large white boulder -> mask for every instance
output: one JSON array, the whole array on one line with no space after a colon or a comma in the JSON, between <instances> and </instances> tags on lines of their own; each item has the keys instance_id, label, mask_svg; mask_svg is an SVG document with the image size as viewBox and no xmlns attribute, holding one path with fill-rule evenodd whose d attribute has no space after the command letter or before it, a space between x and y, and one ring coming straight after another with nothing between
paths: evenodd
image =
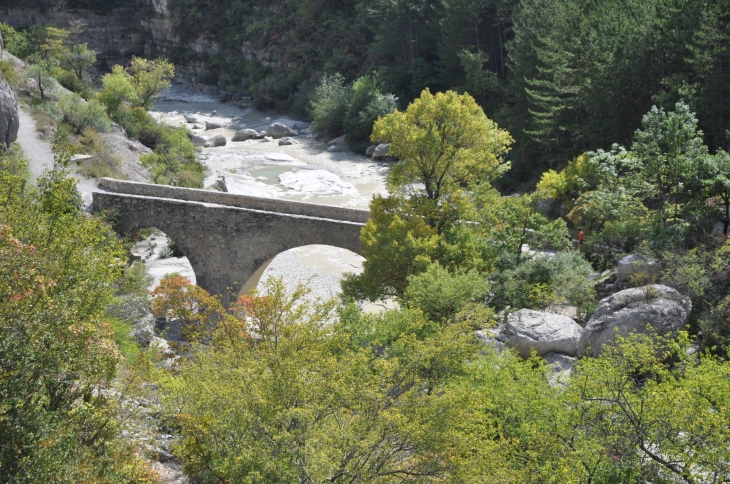
<instances>
[{"instance_id":1,"label":"large white boulder","mask_svg":"<svg viewBox=\"0 0 730 484\"><path fill-rule=\"evenodd\" d=\"M228 143L227 142L226 138L222 135L217 135L208 139L208 140L204 146L208 146L209 145L213 147L219 147L224 146Z\"/></svg>"},{"instance_id":2,"label":"large white boulder","mask_svg":"<svg viewBox=\"0 0 730 484\"><path fill-rule=\"evenodd\" d=\"M685 326L692 308L690 298L682 295L674 289L664 285L650 285L623 290L601 300L596 310L584 330L579 343L579 354L598 357L604 345L614 340L616 333L624 337L632 333L647 333L647 325L651 326L653 332L660 336L676 332Z\"/></svg>"},{"instance_id":3,"label":"large white boulder","mask_svg":"<svg viewBox=\"0 0 730 484\"><path fill-rule=\"evenodd\" d=\"M382 158L388 156L390 145L391 144L379 144L375 149L373 152L372 157L373 159Z\"/></svg>"},{"instance_id":4,"label":"large white boulder","mask_svg":"<svg viewBox=\"0 0 730 484\"><path fill-rule=\"evenodd\" d=\"M208 141L208 137L197 135L189 135L190 141L196 146L204 146L207 141Z\"/></svg>"},{"instance_id":5,"label":"large white boulder","mask_svg":"<svg viewBox=\"0 0 730 484\"><path fill-rule=\"evenodd\" d=\"M254 139L258 137L259 133L254 129L246 128L247 129L242 129L236 132L232 139L233 142L245 141L250 139Z\"/></svg>"},{"instance_id":6,"label":"large white boulder","mask_svg":"<svg viewBox=\"0 0 730 484\"><path fill-rule=\"evenodd\" d=\"M279 139L285 137L297 136L297 132L280 122L275 122L270 125L265 131L266 136L271 137L275 139Z\"/></svg>"},{"instance_id":7,"label":"large white boulder","mask_svg":"<svg viewBox=\"0 0 730 484\"><path fill-rule=\"evenodd\" d=\"M573 356L577 354L578 345L583 329L570 317L526 309L523 309L509 315L504 330L509 346L513 348L524 358L528 358L533 348L540 357L551 352Z\"/></svg>"}]
</instances>

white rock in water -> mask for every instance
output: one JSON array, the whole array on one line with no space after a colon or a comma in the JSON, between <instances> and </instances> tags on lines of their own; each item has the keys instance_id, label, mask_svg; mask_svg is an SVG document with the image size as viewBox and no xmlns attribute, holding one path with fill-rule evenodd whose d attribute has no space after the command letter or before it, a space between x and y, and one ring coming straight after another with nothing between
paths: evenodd
<instances>
[{"instance_id":1,"label":"white rock in water","mask_svg":"<svg viewBox=\"0 0 730 484\"><path fill-rule=\"evenodd\" d=\"M344 181L335 174L325 170L300 170L296 172L286 172L279 175L280 184L284 186L296 191L305 193L353 196L359 195L357 189L350 183Z\"/></svg>"},{"instance_id":2,"label":"white rock in water","mask_svg":"<svg viewBox=\"0 0 730 484\"><path fill-rule=\"evenodd\" d=\"M272 137L268 136L264 136L264 139L263 137L262 142L272 142L275 140Z\"/></svg>"}]
</instances>

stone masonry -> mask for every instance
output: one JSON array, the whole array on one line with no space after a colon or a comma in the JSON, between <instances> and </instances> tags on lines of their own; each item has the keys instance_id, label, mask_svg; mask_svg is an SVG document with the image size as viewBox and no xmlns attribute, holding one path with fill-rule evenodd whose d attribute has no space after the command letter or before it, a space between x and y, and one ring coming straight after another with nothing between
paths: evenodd
<instances>
[{"instance_id":1,"label":"stone masonry","mask_svg":"<svg viewBox=\"0 0 730 484\"><path fill-rule=\"evenodd\" d=\"M361 253L359 234L367 211L276 200L268 200L202 191L104 179L101 184L102 189L113 186L117 191L100 191L93 194L94 210L108 212L118 232L123 234L148 227L155 227L166 233L187 256L195 273L198 285L210 292L221 296L226 304L239 292L241 287L260 266L282 252L296 247L313 244L330 245ZM282 211L272 211L245 207L248 198L252 202L270 203ZM201 197L225 195L226 204L211 203L207 201L195 201L196 195ZM308 211L326 216L315 216L300 213ZM119 193L125 191L148 194L146 195ZM153 196L158 191L167 197ZM353 220L345 220L349 211Z\"/></svg>"}]
</instances>

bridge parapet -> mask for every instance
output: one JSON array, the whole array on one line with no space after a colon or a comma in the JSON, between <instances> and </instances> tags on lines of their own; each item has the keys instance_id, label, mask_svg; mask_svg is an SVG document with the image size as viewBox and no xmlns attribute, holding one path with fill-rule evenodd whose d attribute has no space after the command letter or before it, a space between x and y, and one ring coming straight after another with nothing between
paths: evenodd
<instances>
[{"instance_id":1,"label":"bridge parapet","mask_svg":"<svg viewBox=\"0 0 730 484\"><path fill-rule=\"evenodd\" d=\"M314 204L309 203L256 197L205 190L175 187L164 185L158 185L106 178L102 178L99 184L101 188L122 194L208 203L227 206L306 216L361 223L365 223L369 217L369 211L365 210Z\"/></svg>"}]
</instances>

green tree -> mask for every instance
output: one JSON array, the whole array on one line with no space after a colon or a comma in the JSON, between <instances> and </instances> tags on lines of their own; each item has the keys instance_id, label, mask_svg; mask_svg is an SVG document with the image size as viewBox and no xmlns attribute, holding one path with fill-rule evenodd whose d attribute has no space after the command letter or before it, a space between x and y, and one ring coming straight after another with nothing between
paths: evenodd
<instances>
[{"instance_id":1,"label":"green tree","mask_svg":"<svg viewBox=\"0 0 730 484\"><path fill-rule=\"evenodd\" d=\"M666 113L663 109L653 107L642 119L642 129L636 132L632 151L639 166L639 176L642 183L642 194L656 212L661 227L666 227L670 219L678 219L682 205L691 197L691 189L696 187L689 186L693 175L699 168L699 163L708 151L702 140L702 134L697 127L697 119L686 104L679 102L675 107L675 111Z\"/></svg>"},{"instance_id":2,"label":"green tree","mask_svg":"<svg viewBox=\"0 0 730 484\"><path fill-rule=\"evenodd\" d=\"M61 66L73 72L80 81L88 81L88 70L96 61L96 51L88 49L87 43L70 46L72 47L64 50L61 55Z\"/></svg>"},{"instance_id":3,"label":"green tree","mask_svg":"<svg viewBox=\"0 0 730 484\"><path fill-rule=\"evenodd\" d=\"M116 375L120 355L104 311L113 294L113 284L124 267L126 258L118 238L100 219L89 216L80 209L76 183L61 166L69 157L60 153L55 168L39 178L37 188L24 184L24 174L16 174L0 155L0 177L3 188L0 198L0 359L0 467L3 481L22 483L45 482L150 482L150 477L132 445L121 440L114 399L106 391Z\"/></svg>"},{"instance_id":4,"label":"green tree","mask_svg":"<svg viewBox=\"0 0 730 484\"><path fill-rule=\"evenodd\" d=\"M25 71L26 77L32 81L32 87L38 94L41 100L45 101L50 93L50 90L54 84L53 75L58 67L58 63L55 59L47 60L39 58L35 58Z\"/></svg>"},{"instance_id":5,"label":"green tree","mask_svg":"<svg viewBox=\"0 0 730 484\"><path fill-rule=\"evenodd\" d=\"M102 78L102 89L98 95L99 100L106 106L108 114L114 119L119 112L121 106L125 103L137 103L138 96L136 91L122 67L117 65L112 68L112 72L104 75Z\"/></svg>"},{"instance_id":6,"label":"green tree","mask_svg":"<svg viewBox=\"0 0 730 484\"><path fill-rule=\"evenodd\" d=\"M134 56L127 70L129 83L133 86L136 91L140 105L146 109L150 108L152 103L152 98L156 96L163 90L168 89L171 85L171 81L174 77L175 71L174 65L165 59L149 60Z\"/></svg>"},{"instance_id":7,"label":"green tree","mask_svg":"<svg viewBox=\"0 0 730 484\"><path fill-rule=\"evenodd\" d=\"M330 138L338 137L344 133L344 128L343 124L349 105L351 101L352 91L350 87L345 85L344 77L339 74L333 75L325 75L315 89L311 99L311 105L309 111L313 119L312 124L313 130L320 135Z\"/></svg>"}]
</instances>

